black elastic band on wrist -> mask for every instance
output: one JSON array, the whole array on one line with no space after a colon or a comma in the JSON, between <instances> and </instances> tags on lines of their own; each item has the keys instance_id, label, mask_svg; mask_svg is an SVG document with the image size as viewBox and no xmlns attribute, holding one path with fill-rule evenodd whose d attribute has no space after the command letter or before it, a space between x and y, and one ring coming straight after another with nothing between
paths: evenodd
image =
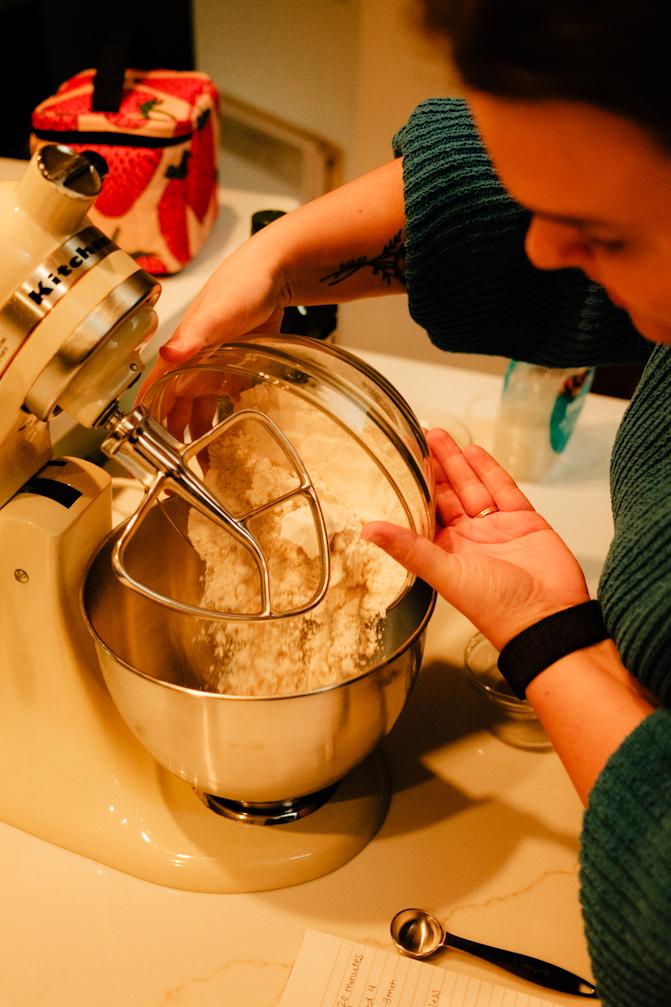
<instances>
[{"instance_id":1,"label":"black elastic band on wrist","mask_svg":"<svg viewBox=\"0 0 671 1007\"><path fill-rule=\"evenodd\" d=\"M598 601L588 601L550 615L524 630L507 643L501 651L498 660L498 668L518 698L524 699L528 685L539 674L556 661L573 652L593 645L609 638Z\"/></svg>"}]
</instances>

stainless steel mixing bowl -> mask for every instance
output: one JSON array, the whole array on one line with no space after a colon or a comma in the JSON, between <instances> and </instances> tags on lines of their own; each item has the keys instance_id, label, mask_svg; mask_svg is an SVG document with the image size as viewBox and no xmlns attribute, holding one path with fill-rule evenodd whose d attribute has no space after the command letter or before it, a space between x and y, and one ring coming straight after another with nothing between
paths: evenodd
<instances>
[{"instance_id":1,"label":"stainless steel mixing bowl","mask_svg":"<svg viewBox=\"0 0 671 1007\"><path fill-rule=\"evenodd\" d=\"M107 539L89 567L82 594L85 618L96 645L101 670L114 703L131 730L161 765L202 792L247 804L273 804L316 793L342 779L372 751L393 726L405 704L420 665L426 627L434 605L434 592L419 580L388 615L379 655L370 669L353 679L314 692L265 698L230 696L204 690L199 670L213 659L199 640L199 619L173 611L123 586L112 572L110 555L118 530ZM128 561L138 575L154 581L167 594L199 578L201 572L197 555L158 507L150 513L129 548Z\"/></svg>"}]
</instances>

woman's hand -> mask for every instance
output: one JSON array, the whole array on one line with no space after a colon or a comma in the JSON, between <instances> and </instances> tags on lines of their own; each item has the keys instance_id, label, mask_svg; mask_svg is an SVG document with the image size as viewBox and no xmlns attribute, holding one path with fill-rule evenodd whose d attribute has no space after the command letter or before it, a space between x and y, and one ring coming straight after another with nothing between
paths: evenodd
<instances>
[{"instance_id":1,"label":"woman's hand","mask_svg":"<svg viewBox=\"0 0 671 1007\"><path fill-rule=\"evenodd\" d=\"M407 530L382 522L365 526L363 536L381 546L408 569L434 586L444 597L470 619L499 650L520 631L547 615L589 599L583 573L568 547L535 510L511 478L485 450L471 445L462 452L445 431L435 430L428 435L437 475L437 515L440 525L433 543ZM626 737L654 710L654 701L644 693L620 661L612 639L561 657L534 679L527 689L528 697L584 803L604 765ZM497 508L485 516L477 516L490 508Z\"/></svg>"},{"instance_id":2,"label":"woman's hand","mask_svg":"<svg viewBox=\"0 0 671 1007\"><path fill-rule=\"evenodd\" d=\"M265 263L265 255L256 252L259 235L250 239L221 263L190 305L182 321L170 339L160 350L157 362L143 383L140 393L140 400L149 386L167 371L185 362L201 350L234 340L254 331L279 332L284 309L289 299L282 272Z\"/></svg>"},{"instance_id":3,"label":"woman's hand","mask_svg":"<svg viewBox=\"0 0 671 1007\"><path fill-rule=\"evenodd\" d=\"M366 526L362 535L377 544L413 573L430 583L451 604L456 607L499 649L523 629L550 614L589 599L589 594L582 570L567 546L535 509L505 470L482 448L470 445L462 452L452 438L443 430L434 430L427 434L436 472L436 503L438 527L433 543L407 529L379 521ZM479 516L493 507L493 512Z\"/></svg>"}]
</instances>

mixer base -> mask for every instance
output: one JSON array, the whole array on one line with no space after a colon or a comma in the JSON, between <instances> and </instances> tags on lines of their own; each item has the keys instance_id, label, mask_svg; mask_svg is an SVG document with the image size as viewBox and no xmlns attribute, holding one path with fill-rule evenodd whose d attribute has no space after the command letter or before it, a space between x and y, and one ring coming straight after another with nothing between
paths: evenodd
<instances>
[{"instance_id":1,"label":"mixer base","mask_svg":"<svg viewBox=\"0 0 671 1007\"><path fill-rule=\"evenodd\" d=\"M240 822L265 826L272 825L280 825L298 821L313 813L324 805L336 792L338 784L335 784L303 797L277 802L255 803L233 800L200 791L194 788L196 794L208 808L225 818Z\"/></svg>"},{"instance_id":2,"label":"mixer base","mask_svg":"<svg viewBox=\"0 0 671 1007\"><path fill-rule=\"evenodd\" d=\"M386 764L380 752L374 752L337 785L332 797L311 813L297 820L271 828L252 827L239 820L230 820L207 809L185 785L171 774L161 771L164 796L169 807L177 800L183 805L186 795L195 805L197 817L189 820L180 814L182 826L189 822L190 841L199 851L199 855L179 870L171 881L161 882L194 890L240 893L265 891L298 885L323 876L346 864L368 844L383 822L389 805L390 787Z\"/></svg>"},{"instance_id":3,"label":"mixer base","mask_svg":"<svg viewBox=\"0 0 671 1007\"><path fill-rule=\"evenodd\" d=\"M91 463L70 459L54 462L49 474L76 488L80 498L69 508L48 496L19 492L0 512L0 555L3 561L3 602L0 611L0 763L8 768L0 793L0 820L46 841L147 882L192 892L243 893L288 887L321 877L347 863L366 846L384 820L389 800L389 785L382 755L374 753L339 783L332 797L306 817L272 828L258 828L217 815L198 799L190 785L160 766L123 722L99 674L96 653L80 614L78 593L87 559L110 530L111 498L110 477Z\"/></svg>"}]
</instances>

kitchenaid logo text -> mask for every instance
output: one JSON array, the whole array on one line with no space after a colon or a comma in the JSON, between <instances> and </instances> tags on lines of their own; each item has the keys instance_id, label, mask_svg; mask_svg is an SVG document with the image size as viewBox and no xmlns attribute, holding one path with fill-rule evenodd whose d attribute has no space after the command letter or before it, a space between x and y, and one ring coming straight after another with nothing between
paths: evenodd
<instances>
[{"instance_id":1,"label":"kitchenaid logo text","mask_svg":"<svg viewBox=\"0 0 671 1007\"><path fill-rule=\"evenodd\" d=\"M98 236L86 243L81 243L76 246L72 255L68 247L78 236L68 242L58 251L62 253L65 249L68 256L67 262L61 262L57 265L52 264L56 257L60 258L58 253L42 266L40 272L45 271L46 275L44 279L35 277L29 284L33 283L36 278L38 282L32 287L24 285L23 291L36 305L41 306L44 300L54 294L57 287L65 283L68 288L71 284L73 273L85 267L90 267L98 262L115 247L110 239L101 232L96 232ZM106 249L103 255L99 254Z\"/></svg>"},{"instance_id":2,"label":"kitchenaid logo text","mask_svg":"<svg viewBox=\"0 0 671 1007\"><path fill-rule=\"evenodd\" d=\"M92 268L96 266L107 256L119 250L118 246L98 228L89 225L66 240L35 268L20 284L0 309L0 329L4 333L0 345L0 376L32 332L49 314L63 296Z\"/></svg>"}]
</instances>

